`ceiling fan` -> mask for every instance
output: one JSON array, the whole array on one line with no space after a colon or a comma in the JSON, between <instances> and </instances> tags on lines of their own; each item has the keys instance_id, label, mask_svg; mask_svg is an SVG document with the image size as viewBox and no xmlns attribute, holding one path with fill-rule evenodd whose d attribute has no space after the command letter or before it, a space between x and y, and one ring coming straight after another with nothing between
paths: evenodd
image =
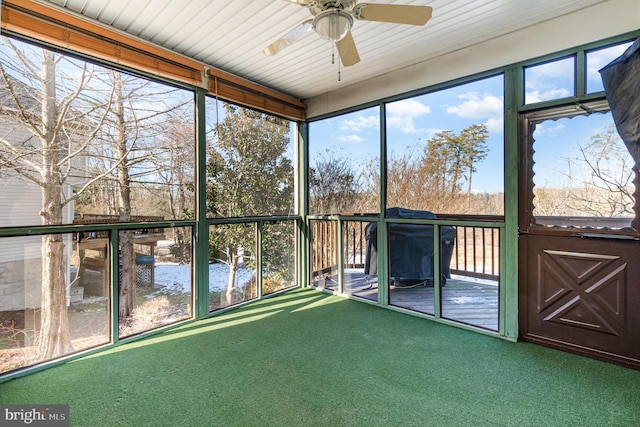
<instances>
[{"instance_id":1,"label":"ceiling fan","mask_svg":"<svg viewBox=\"0 0 640 427\"><path fill-rule=\"evenodd\" d=\"M306 20L295 27L262 51L266 56L274 55L303 37L312 29L324 39L334 43L338 51L342 63L345 67L357 64L360 59L354 40L351 34L351 29L355 20L373 21L402 24L417 25L424 25L431 18L432 8L428 6L364 3L360 3L356 0L283 0L308 8L314 18Z\"/></svg>"}]
</instances>

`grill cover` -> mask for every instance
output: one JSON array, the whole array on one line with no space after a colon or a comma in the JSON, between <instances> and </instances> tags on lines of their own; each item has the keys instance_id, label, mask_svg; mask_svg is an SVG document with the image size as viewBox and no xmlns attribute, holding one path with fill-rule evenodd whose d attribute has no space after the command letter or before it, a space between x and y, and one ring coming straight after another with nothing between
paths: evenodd
<instances>
[{"instance_id":1,"label":"grill cover","mask_svg":"<svg viewBox=\"0 0 640 427\"><path fill-rule=\"evenodd\" d=\"M434 238L434 229L433 225L407 224L396 224L389 224L389 276L402 281L420 281L433 278ZM451 226L440 226L441 246L441 273L445 278L450 278L450 263L455 241L455 228ZM370 223L365 228L365 235L367 242L367 253L365 261L365 274L377 275L377 223ZM435 219L436 217L432 212L394 207L386 210L386 218L425 219Z\"/></svg>"}]
</instances>

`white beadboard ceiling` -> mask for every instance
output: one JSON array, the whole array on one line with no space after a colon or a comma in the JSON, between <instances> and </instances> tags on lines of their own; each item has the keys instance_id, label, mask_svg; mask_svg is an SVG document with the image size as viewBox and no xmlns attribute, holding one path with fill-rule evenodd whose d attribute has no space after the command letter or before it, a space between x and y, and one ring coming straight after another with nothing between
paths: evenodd
<instances>
[{"instance_id":1,"label":"white beadboard ceiling","mask_svg":"<svg viewBox=\"0 0 640 427\"><path fill-rule=\"evenodd\" d=\"M264 56L261 50L312 15L307 8L281 0L37 0L41 3L63 9L215 67L304 100L404 68L500 36L606 1L598 0L372 0L367 3L427 5L433 7L433 16L427 24L421 27L355 20L352 32L361 60L356 66L341 67L341 81L338 81L338 55L335 64L331 64L332 46L311 30L305 37L274 56Z\"/></svg>"}]
</instances>

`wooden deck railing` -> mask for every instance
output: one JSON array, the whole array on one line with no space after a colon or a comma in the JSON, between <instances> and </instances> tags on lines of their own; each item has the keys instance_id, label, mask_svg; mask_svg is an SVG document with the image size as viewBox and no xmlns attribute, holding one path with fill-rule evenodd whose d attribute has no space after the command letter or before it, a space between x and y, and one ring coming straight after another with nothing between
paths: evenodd
<instances>
[{"instance_id":1,"label":"wooden deck railing","mask_svg":"<svg viewBox=\"0 0 640 427\"><path fill-rule=\"evenodd\" d=\"M73 224L78 225L109 224L113 224L121 222L119 215L95 214L78 214L76 218L74 219ZM131 222L138 222L142 223L147 222L160 222L164 221L164 217L160 216L153 216L131 215ZM134 230L134 235L144 235L163 234L163 228L152 228L141 226L140 230ZM110 232L102 230L104 231L97 231L93 233L94 237L107 237Z\"/></svg>"},{"instance_id":2,"label":"wooden deck railing","mask_svg":"<svg viewBox=\"0 0 640 427\"><path fill-rule=\"evenodd\" d=\"M466 226L456 225L456 239L452 256L450 262L451 273L467 276L497 280L499 276L500 262L500 227L484 226ZM325 220L311 220L311 274L315 278L337 273L338 263L338 241L339 237L338 228L339 221L333 219ZM369 222L343 220L341 233L342 239L342 260L344 268L364 268L367 255L367 239L365 228Z\"/></svg>"},{"instance_id":3,"label":"wooden deck railing","mask_svg":"<svg viewBox=\"0 0 640 427\"><path fill-rule=\"evenodd\" d=\"M500 244L499 228L489 227L470 227L457 225L456 228L456 240L450 266L452 273L480 278L495 279L499 278L500 260Z\"/></svg>"}]
</instances>

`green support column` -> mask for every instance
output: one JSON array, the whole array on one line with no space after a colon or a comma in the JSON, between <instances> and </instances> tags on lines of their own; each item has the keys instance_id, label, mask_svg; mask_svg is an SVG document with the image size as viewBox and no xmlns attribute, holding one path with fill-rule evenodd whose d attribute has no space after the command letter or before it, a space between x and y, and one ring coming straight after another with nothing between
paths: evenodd
<instances>
[{"instance_id":1,"label":"green support column","mask_svg":"<svg viewBox=\"0 0 640 427\"><path fill-rule=\"evenodd\" d=\"M344 248L343 244L344 240L343 231L343 220L338 217L337 221L337 241L338 245L337 274L337 282L338 280L337 290L339 294L344 294L344 258L343 256L344 252Z\"/></svg>"},{"instance_id":2,"label":"green support column","mask_svg":"<svg viewBox=\"0 0 640 427\"><path fill-rule=\"evenodd\" d=\"M196 225L193 231L194 236L193 261L194 283L194 311L196 319L203 318L209 315L208 266L209 257L207 216L206 207L206 137L205 90L199 87L196 91L196 164Z\"/></svg>"},{"instance_id":3,"label":"green support column","mask_svg":"<svg viewBox=\"0 0 640 427\"><path fill-rule=\"evenodd\" d=\"M110 232L109 246L108 248L110 260L110 269L111 311L112 323L111 327L112 337L112 341L115 345L119 340L119 231L116 229L111 229Z\"/></svg>"},{"instance_id":4,"label":"green support column","mask_svg":"<svg viewBox=\"0 0 640 427\"><path fill-rule=\"evenodd\" d=\"M379 167L380 179L380 212L377 229L377 251L378 297L378 303L384 305L388 305L389 301L388 294L388 237L387 229L389 224L384 220L386 207L387 159L386 107L386 103L380 103L380 163Z\"/></svg>"},{"instance_id":5,"label":"green support column","mask_svg":"<svg viewBox=\"0 0 640 427\"><path fill-rule=\"evenodd\" d=\"M310 263L310 254L309 247L310 243L309 224L307 217L309 213L308 176L309 159L308 158L308 124L304 122L298 122L297 146L297 163L296 196L297 212L300 217L298 221L297 250L297 284L302 287L308 287L310 275L309 267Z\"/></svg>"},{"instance_id":6,"label":"green support column","mask_svg":"<svg viewBox=\"0 0 640 427\"><path fill-rule=\"evenodd\" d=\"M500 234L501 255L500 260L501 283L500 290L500 334L509 339L516 340L518 335L518 162L518 101L524 99L524 87L521 67L505 70L505 227Z\"/></svg>"},{"instance_id":7,"label":"green support column","mask_svg":"<svg viewBox=\"0 0 640 427\"><path fill-rule=\"evenodd\" d=\"M435 318L441 318L442 314L441 281L441 248L440 225L433 225L433 273L434 295L434 314Z\"/></svg>"},{"instance_id":8,"label":"green support column","mask_svg":"<svg viewBox=\"0 0 640 427\"><path fill-rule=\"evenodd\" d=\"M583 50L579 50L576 54L576 65L575 88L575 95L578 97L583 97L587 94L586 81L587 80L586 73L586 52Z\"/></svg>"},{"instance_id":9,"label":"green support column","mask_svg":"<svg viewBox=\"0 0 640 427\"><path fill-rule=\"evenodd\" d=\"M256 224L256 231L255 229L256 237L256 275L257 297L260 300L263 296L263 274L262 276L263 268L263 231L264 221L258 221Z\"/></svg>"}]
</instances>

